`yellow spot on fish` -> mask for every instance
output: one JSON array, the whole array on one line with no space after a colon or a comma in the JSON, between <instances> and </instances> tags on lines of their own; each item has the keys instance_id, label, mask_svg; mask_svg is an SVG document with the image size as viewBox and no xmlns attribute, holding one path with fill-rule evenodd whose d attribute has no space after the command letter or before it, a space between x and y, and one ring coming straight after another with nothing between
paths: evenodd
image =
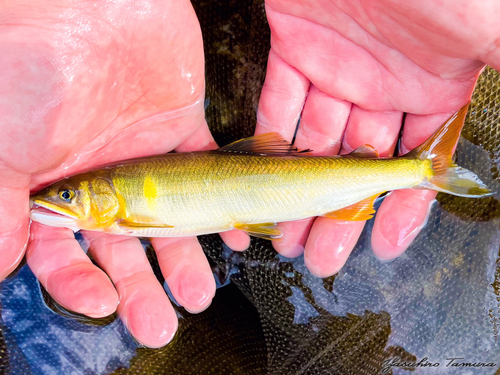
<instances>
[{"instance_id":1,"label":"yellow spot on fish","mask_svg":"<svg viewBox=\"0 0 500 375\"><path fill-rule=\"evenodd\" d=\"M143 188L144 196L146 199L148 207L151 211L156 209L156 205L158 194L157 190L156 185L152 178L148 175L145 179Z\"/></svg>"}]
</instances>

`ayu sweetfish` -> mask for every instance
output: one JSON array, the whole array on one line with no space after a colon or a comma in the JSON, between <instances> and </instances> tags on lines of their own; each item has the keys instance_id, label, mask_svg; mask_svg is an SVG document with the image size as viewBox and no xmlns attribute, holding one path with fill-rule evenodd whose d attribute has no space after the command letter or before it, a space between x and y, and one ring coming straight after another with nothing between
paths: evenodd
<instances>
[{"instance_id":1,"label":"ayu sweetfish","mask_svg":"<svg viewBox=\"0 0 500 375\"><path fill-rule=\"evenodd\" d=\"M367 220L374 214L373 203L377 196L386 191L410 188L431 189L465 197L481 197L491 193L475 174L452 163L452 150L458 138L467 110L467 106L456 113L419 147L403 157L391 158L379 158L375 150L369 145L362 146L347 156L325 157L307 156L307 150L299 151L274 132L241 140L214 151L175 153L128 160L60 180L31 197L31 219L46 225L98 231L141 237L169 237L198 235L240 229L252 235L269 239L277 239L282 235L275 223L317 216L325 216L345 220Z\"/></svg>"}]
</instances>

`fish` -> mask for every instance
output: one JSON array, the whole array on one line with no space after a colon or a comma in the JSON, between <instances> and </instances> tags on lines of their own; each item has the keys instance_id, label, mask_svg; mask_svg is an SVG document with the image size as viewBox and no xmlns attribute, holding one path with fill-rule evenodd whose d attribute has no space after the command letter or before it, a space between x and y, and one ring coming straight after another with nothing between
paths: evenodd
<instances>
[{"instance_id":1,"label":"fish","mask_svg":"<svg viewBox=\"0 0 500 375\"><path fill-rule=\"evenodd\" d=\"M426 142L403 157L380 158L372 145L363 145L346 156L311 156L308 150L299 150L276 133L269 133L243 139L213 151L173 153L123 161L60 180L31 197L30 219L49 226L71 228L75 231L83 229L139 237L180 237L207 234L239 229L253 236L271 240L279 239L282 234L276 223L318 216L324 216L342 220L368 220L374 215L374 200L384 192L406 188L430 189L463 197L475 198L490 195L491 192L475 174L454 164L452 160L453 149L458 139L467 111L468 104L451 116Z\"/></svg>"}]
</instances>

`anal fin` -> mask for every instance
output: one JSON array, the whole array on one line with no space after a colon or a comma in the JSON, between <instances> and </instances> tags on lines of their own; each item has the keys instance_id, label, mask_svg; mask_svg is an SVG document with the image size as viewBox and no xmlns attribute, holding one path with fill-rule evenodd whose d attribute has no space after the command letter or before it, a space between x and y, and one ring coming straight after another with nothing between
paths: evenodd
<instances>
[{"instance_id":1,"label":"anal fin","mask_svg":"<svg viewBox=\"0 0 500 375\"><path fill-rule=\"evenodd\" d=\"M233 228L247 232L249 235L269 240L276 240L282 237L282 233L275 223L248 224L236 223Z\"/></svg>"},{"instance_id":2,"label":"anal fin","mask_svg":"<svg viewBox=\"0 0 500 375\"><path fill-rule=\"evenodd\" d=\"M374 203L376 199L381 193L380 193L373 196L351 205L336 211L330 212L321 216L323 216L339 220L354 221L363 221L368 220L372 218L375 211L373 207Z\"/></svg>"}]
</instances>

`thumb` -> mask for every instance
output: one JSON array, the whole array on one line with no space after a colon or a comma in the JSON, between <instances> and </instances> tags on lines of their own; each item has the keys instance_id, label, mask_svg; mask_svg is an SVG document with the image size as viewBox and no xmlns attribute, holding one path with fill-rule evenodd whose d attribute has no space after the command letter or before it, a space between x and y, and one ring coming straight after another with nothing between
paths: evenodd
<instances>
[{"instance_id":1,"label":"thumb","mask_svg":"<svg viewBox=\"0 0 500 375\"><path fill-rule=\"evenodd\" d=\"M29 178L13 179L8 176L2 175L0 185L0 282L9 275L17 266L20 262L24 254L28 239L29 229Z\"/></svg>"}]
</instances>

